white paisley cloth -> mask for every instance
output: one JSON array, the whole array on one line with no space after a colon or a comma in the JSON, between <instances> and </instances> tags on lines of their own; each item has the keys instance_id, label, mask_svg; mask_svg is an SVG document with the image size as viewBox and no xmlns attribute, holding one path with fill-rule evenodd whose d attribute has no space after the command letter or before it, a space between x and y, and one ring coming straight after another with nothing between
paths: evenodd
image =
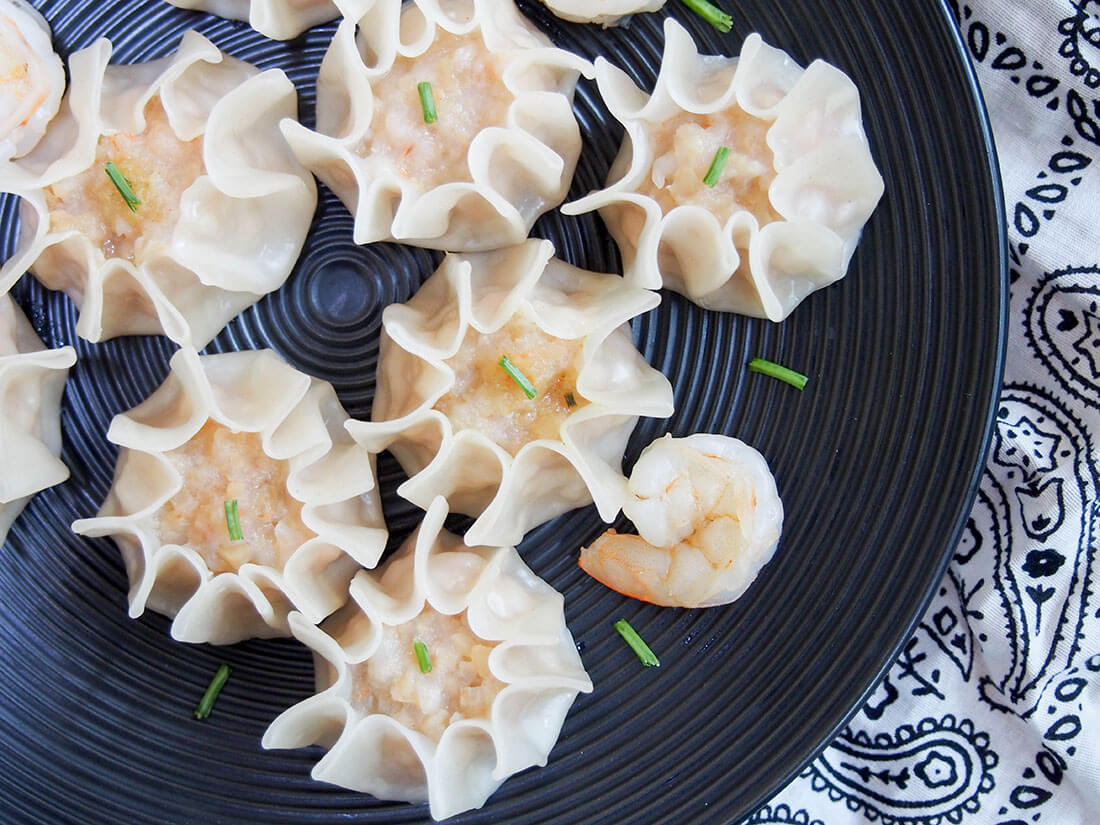
<instances>
[{"instance_id":1,"label":"white paisley cloth","mask_svg":"<svg viewBox=\"0 0 1100 825\"><path fill-rule=\"evenodd\" d=\"M1009 234L1010 296L1006 366L990 454L963 538L925 616L871 698L830 746L768 804L745 822L754 825L944 825L1098 825L1100 816L1100 598L1096 588L1100 418L1100 0L975 0L949 3L986 99L1001 167Z\"/></svg>"}]
</instances>

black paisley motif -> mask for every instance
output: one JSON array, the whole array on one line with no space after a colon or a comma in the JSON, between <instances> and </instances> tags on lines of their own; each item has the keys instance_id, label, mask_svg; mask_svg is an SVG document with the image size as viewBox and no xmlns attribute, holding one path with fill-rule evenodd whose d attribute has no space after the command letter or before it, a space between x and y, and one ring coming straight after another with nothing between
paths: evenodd
<instances>
[{"instance_id":1,"label":"black paisley motif","mask_svg":"<svg viewBox=\"0 0 1100 825\"><path fill-rule=\"evenodd\" d=\"M1084 404L1096 408L1100 407L1100 266L1063 269L1049 274L1039 280L1025 307L1025 335L1029 347L1063 389Z\"/></svg>"},{"instance_id":2,"label":"black paisley motif","mask_svg":"<svg viewBox=\"0 0 1100 825\"><path fill-rule=\"evenodd\" d=\"M803 775L809 777L814 790L825 791L833 801L843 801L850 810L861 810L868 819L881 821L885 825L904 822L931 825L947 822L957 823L981 809L982 797L994 788L993 768L999 763L987 734L976 730L971 721L948 715L940 719L926 718L915 726L903 725L892 735L880 734L873 737L861 731L845 730L829 749L809 766Z\"/></svg>"},{"instance_id":3,"label":"black paisley motif","mask_svg":"<svg viewBox=\"0 0 1100 825\"><path fill-rule=\"evenodd\" d=\"M1045 540L1061 527L1065 509L1063 497L1063 480L1059 478L1047 478L1042 482L1016 487L1015 492L1025 531L1029 537L1038 540Z\"/></svg>"},{"instance_id":4,"label":"black paisley motif","mask_svg":"<svg viewBox=\"0 0 1100 825\"><path fill-rule=\"evenodd\" d=\"M792 810L787 804L780 804L773 806L765 806L748 819L743 821L740 825L826 825L821 819L811 819L809 812L805 810Z\"/></svg>"},{"instance_id":5,"label":"black paisley motif","mask_svg":"<svg viewBox=\"0 0 1100 825\"><path fill-rule=\"evenodd\" d=\"M1090 588L1094 572L1098 471L1090 433L1066 407L1064 401L1039 388L1009 384L1002 393L995 461L998 476L987 480L1001 487L1000 496L1010 504L1008 533L1020 543L997 555L993 565L992 595L1000 604L1007 633L992 635L981 642L988 671L980 680L982 698L995 708L1028 717L1036 710L1043 687L1051 677L1074 665L1081 654L1080 644L1089 610ZM1058 496L1044 499L1049 522L1039 520L1040 507L1032 507L1030 497L1049 485L1055 463L1063 477ZM1036 533L1042 533L1042 545L1024 543Z\"/></svg>"},{"instance_id":6,"label":"black paisley motif","mask_svg":"<svg viewBox=\"0 0 1100 825\"><path fill-rule=\"evenodd\" d=\"M1094 89L1100 86L1100 4L1094 0L1078 0L1074 5L1076 14L1059 22L1058 31L1065 37L1059 48L1059 54L1068 59L1068 68L1073 75L1082 79L1087 88Z\"/></svg>"},{"instance_id":7,"label":"black paisley motif","mask_svg":"<svg viewBox=\"0 0 1100 825\"><path fill-rule=\"evenodd\" d=\"M918 627L918 632L895 667L915 681L930 679L929 668L918 668L914 661L914 654L921 640L931 641L955 666L964 681L970 681L976 652L988 640L981 629L987 617L978 608L991 594L994 584L990 572L1006 564L1012 549L1012 502L995 474L987 468L982 475L978 495L960 548ZM1006 632L1013 635L1020 629L1013 625L1014 616L1008 615ZM1009 647L1007 652L1013 657L1017 652ZM1011 660L1014 669L1018 662Z\"/></svg>"}]
</instances>

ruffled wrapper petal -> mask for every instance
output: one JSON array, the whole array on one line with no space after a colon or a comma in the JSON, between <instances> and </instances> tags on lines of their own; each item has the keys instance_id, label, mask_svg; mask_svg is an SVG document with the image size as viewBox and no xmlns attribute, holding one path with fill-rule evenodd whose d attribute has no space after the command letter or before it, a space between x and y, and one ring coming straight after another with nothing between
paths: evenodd
<instances>
[{"instance_id":1,"label":"ruffled wrapper petal","mask_svg":"<svg viewBox=\"0 0 1100 825\"><path fill-rule=\"evenodd\" d=\"M0 474L0 544L4 540L11 525L34 493L64 481L69 477L69 470L59 459L61 450L60 403L69 368L74 365L77 357L72 347L46 349L21 311L8 295L0 295L0 454L3 458Z\"/></svg>"},{"instance_id":2,"label":"ruffled wrapper petal","mask_svg":"<svg viewBox=\"0 0 1100 825\"><path fill-rule=\"evenodd\" d=\"M639 13L660 11L667 0L543 0L544 4L558 17L571 22L596 23L608 27L616 25L626 16Z\"/></svg>"},{"instance_id":3,"label":"ruffled wrapper petal","mask_svg":"<svg viewBox=\"0 0 1100 825\"><path fill-rule=\"evenodd\" d=\"M269 38L279 40L290 40L308 29L338 17L339 12L333 0L167 0L172 4L181 8L205 12L225 18L247 22L257 31Z\"/></svg>"}]
</instances>

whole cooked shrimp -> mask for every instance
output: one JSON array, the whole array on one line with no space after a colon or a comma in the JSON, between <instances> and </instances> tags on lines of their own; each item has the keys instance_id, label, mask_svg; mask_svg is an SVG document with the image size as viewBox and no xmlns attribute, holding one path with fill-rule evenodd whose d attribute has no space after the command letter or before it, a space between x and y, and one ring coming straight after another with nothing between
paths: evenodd
<instances>
[{"instance_id":1,"label":"whole cooked shrimp","mask_svg":"<svg viewBox=\"0 0 1100 825\"><path fill-rule=\"evenodd\" d=\"M581 552L580 566L591 576L624 595L665 606L706 607L729 603L740 596L775 552L782 526L783 510L774 479L764 458L755 449L736 439L721 435L697 434L679 440L668 435L651 443L641 454L629 478L630 495L622 510L637 527L639 535L620 534L611 528Z\"/></svg>"},{"instance_id":2,"label":"whole cooked shrimp","mask_svg":"<svg viewBox=\"0 0 1100 825\"><path fill-rule=\"evenodd\" d=\"M0 0L0 161L20 157L32 149L44 133L48 123L58 111L65 86L64 66L53 49L50 30L42 15L24 0Z\"/></svg>"}]
</instances>

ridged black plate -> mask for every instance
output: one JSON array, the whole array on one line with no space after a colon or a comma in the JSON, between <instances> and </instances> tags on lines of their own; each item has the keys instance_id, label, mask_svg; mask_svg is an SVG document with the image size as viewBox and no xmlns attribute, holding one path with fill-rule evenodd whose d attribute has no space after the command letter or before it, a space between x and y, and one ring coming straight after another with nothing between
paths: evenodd
<instances>
[{"instance_id":1,"label":"ridged black plate","mask_svg":"<svg viewBox=\"0 0 1100 825\"><path fill-rule=\"evenodd\" d=\"M675 387L677 412L670 423L643 421L626 458L665 431L733 433L758 447L772 464L787 509L786 530L778 555L743 599L728 608L694 611L654 608L627 600L586 578L576 566L577 549L604 528L590 508L534 530L520 550L534 569L566 595L568 620L596 689L574 705L549 766L513 778L482 808L454 822L724 825L750 813L806 762L858 705L905 638L939 578L964 524L985 452L1000 369L1006 289L1000 196L989 134L976 88L945 6L938 2L899 4L894 0L741 0L730 3L735 31L722 37L672 0L667 11L685 23L708 51L734 53L753 29L803 62L822 56L850 73L862 91L866 126L887 187L846 280L808 299L782 326L703 311L674 295L634 326L638 344ZM78 540L67 529L71 520L94 513L109 487L115 451L103 438L111 416L136 404L161 383L172 347L162 338L130 338L92 346L73 337L74 308L27 277L14 292L49 345L74 344L81 355L67 388L62 416L71 481L37 496L13 529L0 557L0 814L9 823L424 823L426 807L382 802L309 780L319 750L263 752L260 735L277 713L312 692L310 656L291 641L248 643L224 649L173 643L163 617L126 618L124 569L111 542ZM393 245L353 246L348 212L326 191L305 254L287 285L240 316L211 346L217 350L272 346L300 368L333 382L353 417L369 415L381 310L415 291L439 256ZM223 49L263 67L284 67L300 89L303 118L312 123L315 74L334 24L284 44L263 39L246 26L176 9L156 0L45 0L41 5L63 56L105 34L115 42L117 63L144 60L173 51L184 29L197 27ZM561 45L588 55L605 54L650 87L660 58L662 15L645 15L616 31L559 23L540 4L522 8ZM576 97L586 143L572 197L601 186L621 133L587 82ZM596 218L552 215L536 227L574 264L615 272L618 254ZM401 473L386 456L380 467L389 527L400 540L419 517L393 494ZM760 354L811 375L804 393L745 371L745 361ZM610 627L620 617L628 618L661 656L661 669L643 669ZM210 720L196 723L190 712L221 660L235 668ZM14 248L16 203L0 200L3 257Z\"/></svg>"}]
</instances>

